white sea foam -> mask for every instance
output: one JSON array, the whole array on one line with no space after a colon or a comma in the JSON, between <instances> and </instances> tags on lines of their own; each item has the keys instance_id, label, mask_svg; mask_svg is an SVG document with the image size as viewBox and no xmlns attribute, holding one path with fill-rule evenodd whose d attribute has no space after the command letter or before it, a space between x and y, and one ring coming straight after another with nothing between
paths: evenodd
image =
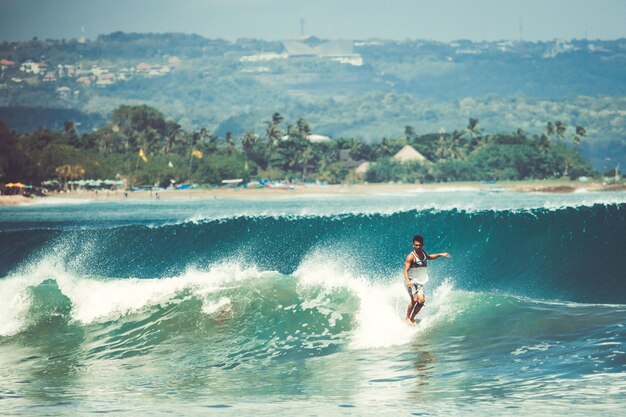
<instances>
[{"instance_id":1,"label":"white sea foam","mask_svg":"<svg viewBox=\"0 0 626 417\"><path fill-rule=\"evenodd\" d=\"M331 217L346 215L380 215L387 216L402 212L419 211L441 211L456 210L469 213L489 211L502 212L525 212L538 209L557 210L568 208L588 207L595 205L626 204L626 193L620 192L611 193L581 192L568 194L536 193L504 193L470 190L462 188L453 192L446 192L434 190L409 192L401 196L382 193L378 195L361 197L343 196L328 200L323 204L302 205L306 200L273 201L270 206L261 201L249 207L237 207L236 212L226 207L201 211L177 223L199 223L205 221L233 219L244 217L252 218Z\"/></svg>"},{"instance_id":2,"label":"white sea foam","mask_svg":"<svg viewBox=\"0 0 626 417\"><path fill-rule=\"evenodd\" d=\"M91 203L95 201L93 199L85 198L58 198L40 198L32 199L31 201L20 204L20 205L25 206L52 205L77 205Z\"/></svg>"},{"instance_id":3,"label":"white sea foam","mask_svg":"<svg viewBox=\"0 0 626 417\"><path fill-rule=\"evenodd\" d=\"M27 323L27 314L32 302L31 293L29 289L40 284L44 281L51 278L51 271L54 271L54 275L59 279L68 279L67 274L62 266L62 262L58 258L50 257L42 260L35 265L24 268L22 272L5 278L0 281L0 336L9 336L17 333L22 330Z\"/></svg>"},{"instance_id":4,"label":"white sea foam","mask_svg":"<svg viewBox=\"0 0 626 417\"><path fill-rule=\"evenodd\" d=\"M406 344L413 340L417 334L424 332L441 320L451 315L452 310L447 303L452 287L450 283L444 282L435 288L432 298L419 316L421 320L417 326L408 326L405 321L405 316L408 299L399 271L397 282L377 282L367 277L355 275L349 258L338 259L322 250L313 253L302 263L294 274L298 279L299 285L307 287L312 286L321 287L330 292L338 288L345 288L358 297L359 303L355 316L356 327L353 332L349 346L353 349L371 349ZM330 317L332 310L326 309L324 292L315 299L307 301L306 307L314 308Z\"/></svg>"},{"instance_id":5,"label":"white sea foam","mask_svg":"<svg viewBox=\"0 0 626 417\"><path fill-rule=\"evenodd\" d=\"M273 272L261 272L254 268L243 268L233 261L225 261L206 270L190 269L180 276L149 279L128 278L120 279L98 279L69 272L67 262L62 255L50 255L35 263L24 267L19 272L0 280L0 336L7 336L15 334L24 329L28 322L28 311L32 304L31 289L46 280L55 281L61 293L70 299L72 307L71 312L72 321L86 325L114 320L126 315L140 312L153 307L163 306L175 301L181 292L186 291L203 300L202 312L209 315L217 312L229 304L230 300L223 297L217 298L214 294L223 289L239 285L249 279L257 279ZM71 265L71 270L80 269L80 261L74 260Z\"/></svg>"},{"instance_id":6,"label":"white sea foam","mask_svg":"<svg viewBox=\"0 0 626 417\"><path fill-rule=\"evenodd\" d=\"M7 336L12 335L20 331L24 326L26 318L25 316L30 306L30 298L24 288L24 280L19 277L11 277L0 280L0 336Z\"/></svg>"}]
</instances>

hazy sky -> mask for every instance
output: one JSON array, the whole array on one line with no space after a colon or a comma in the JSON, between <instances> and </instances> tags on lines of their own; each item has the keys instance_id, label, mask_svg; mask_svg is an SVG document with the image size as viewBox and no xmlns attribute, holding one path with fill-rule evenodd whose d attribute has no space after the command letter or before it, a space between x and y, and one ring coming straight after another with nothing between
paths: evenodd
<instances>
[{"instance_id":1,"label":"hazy sky","mask_svg":"<svg viewBox=\"0 0 626 417\"><path fill-rule=\"evenodd\" d=\"M517 39L522 38L530 41L574 38L611 39L626 37L626 0L311 0L307 1L295 0L0 0L0 41L39 38L69 39L79 37L83 25L87 37L93 39L99 34L117 31L132 32L173 32L196 33L209 38L222 38L230 40L247 37L275 40L299 37L301 29L300 18L305 19L305 33L323 38L360 39L374 38L395 39L426 39L447 41L458 39L484 40Z\"/></svg>"}]
</instances>

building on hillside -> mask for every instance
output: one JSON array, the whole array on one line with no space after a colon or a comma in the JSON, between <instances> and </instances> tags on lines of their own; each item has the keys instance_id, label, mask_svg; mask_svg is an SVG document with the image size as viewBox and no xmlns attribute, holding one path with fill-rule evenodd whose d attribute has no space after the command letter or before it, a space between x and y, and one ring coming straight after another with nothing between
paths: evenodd
<instances>
[{"instance_id":1,"label":"building on hillside","mask_svg":"<svg viewBox=\"0 0 626 417\"><path fill-rule=\"evenodd\" d=\"M319 135L315 134L311 134L306 137L306 138L309 142L314 143L330 142L331 138L327 136ZM281 139L284 141L289 139L289 135L284 135Z\"/></svg>"},{"instance_id":2,"label":"building on hillside","mask_svg":"<svg viewBox=\"0 0 626 417\"><path fill-rule=\"evenodd\" d=\"M367 161L365 161L355 168L355 172L360 178L364 178L367 172L367 171L371 165L371 163Z\"/></svg>"},{"instance_id":3,"label":"building on hillside","mask_svg":"<svg viewBox=\"0 0 626 417\"><path fill-rule=\"evenodd\" d=\"M139 72L149 72L152 68L151 66L145 63L141 63L136 66L136 70Z\"/></svg>"},{"instance_id":4,"label":"building on hillside","mask_svg":"<svg viewBox=\"0 0 626 417\"><path fill-rule=\"evenodd\" d=\"M429 160L411 146L407 144L391 158L402 163L414 162L425 163L430 162Z\"/></svg>"},{"instance_id":5,"label":"building on hillside","mask_svg":"<svg viewBox=\"0 0 626 417\"><path fill-rule=\"evenodd\" d=\"M357 161L352 158L350 154L351 149L343 149L339 151L339 160L345 168L350 169L356 169L362 165L368 161L362 160Z\"/></svg>"},{"instance_id":6,"label":"building on hillside","mask_svg":"<svg viewBox=\"0 0 626 417\"><path fill-rule=\"evenodd\" d=\"M97 86L95 87L104 88L114 84L114 81L110 79L98 79L95 84Z\"/></svg>"},{"instance_id":7,"label":"building on hillside","mask_svg":"<svg viewBox=\"0 0 626 417\"><path fill-rule=\"evenodd\" d=\"M44 77L43 80L45 82L55 82L57 79L54 73L52 72L47 72Z\"/></svg>"},{"instance_id":8,"label":"building on hillside","mask_svg":"<svg viewBox=\"0 0 626 417\"><path fill-rule=\"evenodd\" d=\"M56 91L59 95L62 98L68 98L71 91L72 90L68 87L64 86L56 89Z\"/></svg>"},{"instance_id":9,"label":"building on hillside","mask_svg":"<svg viewBox=\"0 0 626 417\"><path fill-rule=\"evenodd\" d=\"M363 65L363 61L360 55L354 53L354 46L353 41L347 40L339 40L325 41L313 36L309 36L296 40L289 40L281 41L288 57L313 57L328 58L339 62L358 66Z\"/></svg>"},{"instance_id":10,"label":"building on hillside","mask_svg":"<svg viewBox=\"0 0 626 417\"><path fill-rule=\"evenodd\" d=\"M76 82L89 86L91 83L91 78L86 76L83 76L78 78L77 77Z\"/></svg>"},{"instance_id":11,"label":"building on hillside","mask_svg":"<svg viewBox=\"0 0 626 417\"><path fill-rule=\"evenodd\" d=\"M20 67L20 71L28 73L37 74L41 73L41 69L40 64L35 62L31 60L26 60L28 61L23 62Z\"/></svg>"},{"instance_id":12,"label":"building on hillside","mask_svg":"<svg viewBox=\"0 0 626 417\"><path fill-rule=\"evenodd\" d=\"M289 55L285 53L262 53L260 54L251 55L243 56L238 60L243 63L252 63L269 61L277 59L286 59Z\"/></svg>"}]
</instances>

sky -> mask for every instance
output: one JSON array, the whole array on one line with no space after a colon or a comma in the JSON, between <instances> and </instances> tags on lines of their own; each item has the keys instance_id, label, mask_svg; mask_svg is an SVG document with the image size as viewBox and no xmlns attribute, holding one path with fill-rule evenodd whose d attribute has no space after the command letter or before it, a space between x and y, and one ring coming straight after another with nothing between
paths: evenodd
<instances>
[{"instance_id":1,"label":"sky","mask_svg":"<svg viewBox=\"0 0 626 417\"><path fill-rule=\"evenodd\" d=\"M162 33L167 32L194 33L212 39L219 38L233 41L239 38L253 38L271 40L293 39L299 37L302 31L301 20L304 19L304 33L326 39L370 39L375 38L395 40L420 39L443 41L466 39L474 41L513 40L540 41L558 39L611 39L626 38L626 0L311 0L307 1L297 0L0 0L0 41L14 41L32 39L68 39L80 37L83 28L86 38L95 39L98 35L117 31Z\"/></svg>"}]
</instances>

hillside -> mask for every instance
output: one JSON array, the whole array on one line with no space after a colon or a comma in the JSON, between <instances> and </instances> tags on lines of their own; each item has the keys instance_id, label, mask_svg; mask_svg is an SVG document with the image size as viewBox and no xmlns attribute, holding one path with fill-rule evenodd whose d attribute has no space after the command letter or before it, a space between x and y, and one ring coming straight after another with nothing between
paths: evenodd
<instances>
[{"instance_id":1,"label":"hillside","mask_svg":"<svg viewBox=\"0 0 626 417\"><path fill-rule=\"evenodd\" d=\"M206 129L221 137L230 132L240 136L246 130L263 131L263 121L278 111L291 121L304 116L315 132L333 137L349 137L377 143L384 137L402 137L408 125L421 134L462 129L471 116L492 131L511 131L520 127L532 134L543 131L548 121L560 120L571 128L580 124L588 131L582 148L597 169L603 170L607 157L626 163L626 39L612 41L496 42L475 43L463 40L451 43L416 40L398 41L377 40L331 41L312 38L292 44L246 39L231 42L180 34L127 34L118 32L89 40L39 40L0 44L0 118L9 128L26 133L39 126L60 129L68 118L78 123L79 130L88 131L101 125L120 104L148 104L166 113L187 129Z\"/></svg>"}]
</instances>

